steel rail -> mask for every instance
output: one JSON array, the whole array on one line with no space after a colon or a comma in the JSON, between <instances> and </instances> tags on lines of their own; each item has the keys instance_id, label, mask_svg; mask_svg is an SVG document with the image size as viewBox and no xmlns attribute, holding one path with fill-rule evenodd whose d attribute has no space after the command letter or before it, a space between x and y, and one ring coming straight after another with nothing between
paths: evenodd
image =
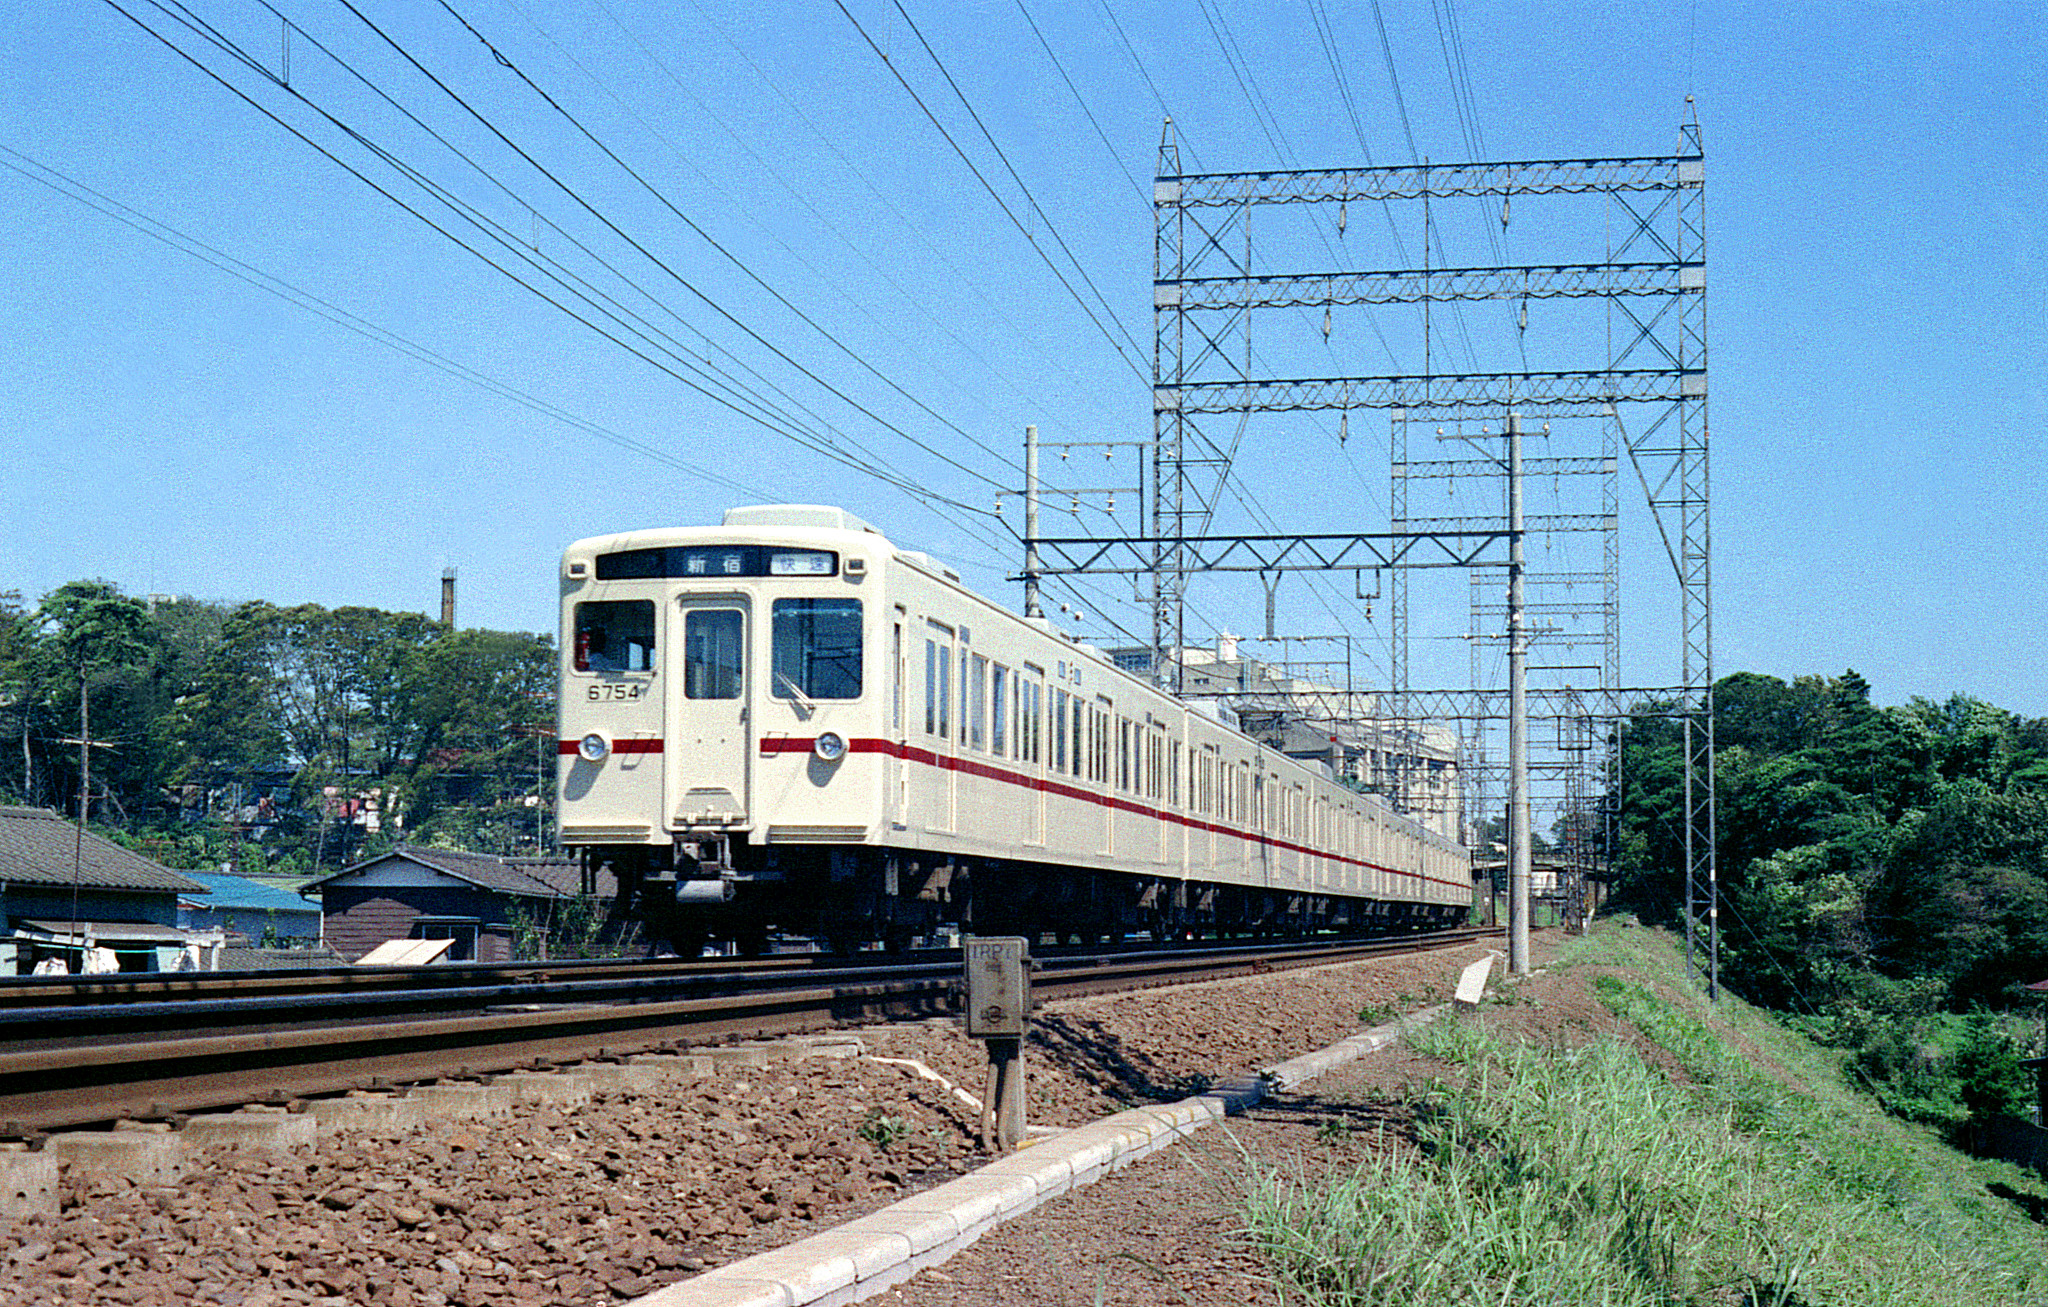
<instances>
[{"instance_id":1,"label":"steel rail","mask_svg":"<svg viewBox=\"0 0 2048 1307\"><path fill-rule=\"evenodd\" d=\"M740 966L749 972L816 969L824 955L805 954L753 959L741 964L732 959L579 959L501 963L437 963L430 966L357 967L353 966L226 973L204 972L142 973L70 977L0 977L0 1010L149 1001L203 1001L241 996L284 995L453 987L491 983L537 983L585 977L625 978L727 973Z\"/></svg>"},{"instance_id":2,"label":"steel rail","mask_svg":"<svg viewBox=\"0 0 2048 1307\"><path fill-rule=\"evenodd\" d=\"M597 1004L562 1003L533 1010L448 1013L434 1018L338 1023L330 1018L271 1028L82 1042L63 1046L0 1051L0 1134L16 1136L125 1118L146 1118L455 1077L490 1075L556 1063L678 1049L685 1044L826 1030L840 1025L931 1016L957 1011L959 964L952 962L838 971L831 982L732 994ZM1464 930L1390 940L1170 950L1147 956L1115 954L1043 958L1034 970L1034 995L1047 1000L1320 965L1366 957L1454 946L1495 935L1497 930Z\"/></svg>"}]
</instances>

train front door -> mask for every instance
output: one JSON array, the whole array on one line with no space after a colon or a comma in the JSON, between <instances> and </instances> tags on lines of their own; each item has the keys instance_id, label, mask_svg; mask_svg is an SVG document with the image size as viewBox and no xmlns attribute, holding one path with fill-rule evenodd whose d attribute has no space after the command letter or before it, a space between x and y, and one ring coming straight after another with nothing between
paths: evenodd
<instances>
[{"instance_id":1,"label":"train front door","mask_svg":"<svg viewBox=\"0 0 2048 1307\"><path fill-rule=\"evenodd\" d=\"M750 769L748 608L742 597L688 597L681 599L674 615L679 630L680 676L671 678L668 693L670 755L666 777L668 809L677 827L737 827L747 822Z\"/></svg>"}]
</instances>

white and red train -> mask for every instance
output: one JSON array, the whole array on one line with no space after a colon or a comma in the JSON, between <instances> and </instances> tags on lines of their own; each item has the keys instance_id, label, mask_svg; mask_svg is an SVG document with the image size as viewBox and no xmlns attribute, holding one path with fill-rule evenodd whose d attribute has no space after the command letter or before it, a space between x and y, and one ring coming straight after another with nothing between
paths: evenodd
<instances>
[{"instance_id":1,"label":"white and red train","mask_svg":"<svg viewBox=\"0 0 2048 1307\"><path fill-rule=\"evenodd\" d=\"M1196 933L1295 933L1334 927L1416 928L1461 920L1473 901L1467 850L1117 668L1099 653L968 591L953 574L836 507L772 506L730 510L720 526L628 532L576 541L562 557L559 813L561 843L618 873L622 908L690 954L708 933L757 946L770 930L818 936L843 947L868 939L899 943L953 921L976 933L1056 933L1089 939L1148 929L1157 939Z\"/></svg>"}]
</instances>

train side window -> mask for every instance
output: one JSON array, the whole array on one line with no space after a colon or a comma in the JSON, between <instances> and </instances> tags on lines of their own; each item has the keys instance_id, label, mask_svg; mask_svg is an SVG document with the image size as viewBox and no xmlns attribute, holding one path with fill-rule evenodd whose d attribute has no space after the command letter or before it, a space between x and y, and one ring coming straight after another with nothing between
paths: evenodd
<instances>
[{"instance_id":1,"label":"train side window","mask_svg":"<svg viewBox=\"0 0 2048 1307\"><path fill-rule=\"evenodd\" d=\"M1043 690L1041 681L1035 678L1027 683L1028 703L1025 720L1029 723L1029 738L1028 761L1036 765L1042 761L1042 728L1041 705Z\"/></svg>"},{"instance_id":2,"label":"train side window","mask_svg":"<svg viewBox=\"0 0 2048 1307\"><path fill-rule=\"evenodd\" d=\"M1090 710L1091 750L1089 778L1106 786L1109 782L1109 716L1097 710Z\"/></svg>"},{"instance_id":3,"label":"train side window","mask_svg":"<svg viewBox=\"0 0 2048 1307\"><path fill-rule=\"evenodd\" d=\"M1084 704L1079 695L1074 695L1072 707L1072 745L1070 763L1071 773L1077 777L1082 776L1084 768L1083 757L1084 735Z\"/></svg>"},{"instance_id":4,"label":"train side window","mask_svg":"<svg viewBox=\"0 0 2048 1307\"><path fill-rule=\"evenodd\" d=\"M1127 790L1131 788L1130 748L1129 736L1130 724L1127 720L1117 719L1117 785L1119 789Z\"/></svg>"},{"instance_id":5,"label":"train side window","mask_svg":"<svg viewBox=\"0 0 2048 1307\"><path fill-rule=\"evenodd\" d=\"M998 757L1009 757L1010 738L1008 728L1011 690L1009 682L1009 670L1001 664L993 664L990 669L990 722L989 743L991 752Z\"/></svg>"},{"instance_id":6,"label":"train side window","mask_svg":"<svg viewBox=\"0 0 2048 1307\"><path fill-rule=\"evenodd\" d=\"M904 654L903 623L897 620L892 626L892 728L900 733L904 725L904 680L907 670Z\"/></svg>"},{"instance_id":7,"label":"train side window","mask_svg":"<svg viewBox=\"0 0 2048 1307\"><path fill-rule=\"evenodd\" d=\"M963 715L963 723L967 727L968 745L977 750L983 749L987 742L988 692L988 658L975 654L971 660L971 676L966 687L967 708Z\"/></svg>"},{"instance_id":8,"label":"train side window","mask_svg":"<svg viewBox=\"0 0 2048 1307\"><path fill-rule=\"evenodd\" d=\"M588 601L576 605L573 642L574 670L582 672L651 672L655 648L655 606L652 600Z\"/></svg>"},{"instance_id":9,"label":"train side window","mask_svg":"<svg viewBox=\"0 0 2048 1307\"><path fill-rule=\"evenodd\" d=\"M837 598L787 598L775 600L772 612L772 693L778 698L846 700L860 698L863 681L863 617L861 600Z\"/></svg>"},{"instance_id":10,"label":"train side window","mask_svg":"<svg viewBox=\"0 0 2048 1307\"><path fill-rule=\"evenodd\" d=\"M1067 693L1064 689L1053 688L1050 727L1051 740L1050 747L1052 770L1063 775L1068 769L1069 738Z\"/></svg>"},{"instance_id":11,"label":"train side window","mask_svg":"<svg viewBox=\"0 0 2048 1307\"><path fill-rule=\"evenodd\" d=\"M684 691L687 698L701 700L734 699L741 697L743 680L742 644L743 640L743 613L730 609L699 609L686 612L684 635Z\"/></svg>"},{"instance_id":12,"label":"train side window","mask_svg":"<svg viewBox=\"0 0 2048 1307\"><path fill-rule=\"evenodd\" d=\"M950 676L951 651L943 642L928 638L926 642L925 732L941 738L949 737Z\"/></svg>"}]
</instances>

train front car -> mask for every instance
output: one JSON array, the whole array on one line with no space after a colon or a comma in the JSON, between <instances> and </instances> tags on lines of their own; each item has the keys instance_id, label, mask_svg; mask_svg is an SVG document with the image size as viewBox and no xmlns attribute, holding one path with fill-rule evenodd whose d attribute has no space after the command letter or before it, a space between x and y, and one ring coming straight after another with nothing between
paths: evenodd
<instances>
[{"instance_id":1,"label":"train front car","mask_svg":"<svg viewBox=\"0 0 2048 1307\"><path fill-rule=\"evenodd\" d=\"M777 506L730 510L719 527L633 532L579 540L563 555L558 782L561 840L591 868L607 864L619 878L619 910L688 957L713 933L757 951L771 928L805 933L828 925L835 846L869 843L881 800L881 758L848 750L847 743L880 735L881 692L876 577L892 552L880 533L837 507Z\"/></svg>"}]
</instances>

